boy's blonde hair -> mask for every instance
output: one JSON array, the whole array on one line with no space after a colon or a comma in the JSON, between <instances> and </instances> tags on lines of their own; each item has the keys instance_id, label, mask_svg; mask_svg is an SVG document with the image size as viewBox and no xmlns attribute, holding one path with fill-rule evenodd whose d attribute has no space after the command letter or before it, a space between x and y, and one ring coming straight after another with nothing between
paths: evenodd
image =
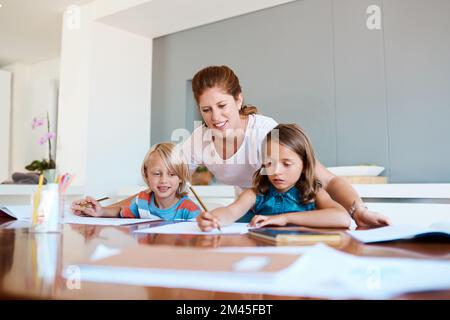
<instances>
[{"instance_id":1,"label":"boy's blonde hair","mask_svg":"<svg viewBox=\"0 0 450 320\"><path fill-rule=\"evenodd\" d=\"M147 165L149 161L152 154L156 153L160 156L164 163L167 168L172 171L178 176L180 180L180 184L176 192L176 194L179 198L188 194L188 185L187 185L190 180L189 170L187 165L184 161L180 153L174 151L175 145L172 143L158 143L150 148L150 149L145 156L141 168L141 173L145 183L149 186L147 171L148 168Z\"/></svg>"}]
</instances>

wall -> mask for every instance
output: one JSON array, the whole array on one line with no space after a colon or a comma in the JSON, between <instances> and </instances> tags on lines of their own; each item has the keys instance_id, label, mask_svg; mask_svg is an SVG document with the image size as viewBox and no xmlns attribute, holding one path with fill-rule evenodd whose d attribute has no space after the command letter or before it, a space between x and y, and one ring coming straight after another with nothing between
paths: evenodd
<instances>
[{"instance_id":1,"label":"wall","mask_svg":"<svg viewBox=\"0 0 450 320\"><path fill-rule=\"evenodd\" d=\"M197 70L211 64L226 64L234 69L240 78L246 101L258 106L263 114L273 117L280 122L296 122L305 128L312 138L319 160L327 166L375 163L384 166L391 182L450 182L450 149L448 139L450 132L448 121L450 117L450 42L443 40L450 29L450 2L445 0L388 0L382 1L352 0L303 0L154 39L152 109L152 143L169 139L173 129L185 127L187 101L186 84ZM373 3L382 7L382 29L370 31L366 27L366 8Z\"/></svg>"},{"instance_id":2,"label":"wall","mask_svg":"<svg viewBox=\"0 0 450 320\"><path fill-rule=\"evenodd\" d=\"M58 166L61 171L75 173L77 176L73 184L85 186L86 193L93 196L114 195L120 186L141 184L140 165L150 143L150 111L152 43L150 39L120 30L95 21L100 14L97 1L82 7L81 29L68 29L65 22L63 27L61 70L60 107L58 123Z\"/></svg>"},{"instance_id":3,"label":"wall","mask_svg":"<svg viewBox=\"0 0 450 320\"><path fill-rule=\"evenodd\" d=\"M11 73L7 71L0 70L0 150L3 150L3 155L8 155L10 148L10 126L11 104ZM7 179L9 174L9 157L2 156L0 160L0 182Z\"/></svg>"},{"instance_id":4,"label":"wall","mask_svg":"<svg viewBox=\"0 0 450 320\"><path fill-rule=\"evenodd\" d=\"M59 82L59 59L53 59L29 65L21 64L14 64L2 68L12 73L12 105L11 109L10 166L8 176L15 172L25 172L25 166L32 161L37 159L48 158L48 144L40 145L37 140L47 131L47 127L39 127L33 130L31 126L34 117L41 118L45 117L48 110L50 118L51 131L56 131L57 109L57 98ZM55 141L52 141L52 156L55 157Z\"/></svg>"},{"instance_id":5,"label":"wall","mask_svg":"<svg viewBox=\"0 0 450 320\"><path fill-rule=\"evenodd\" d=\"M91 63L88 130L86 178L86 192L90 194L104 193L110 194L116 192L118 186L139 184L142 180L140 170L141 164L150 143L150 104L151 82L151 40L146 38L125 32L96 22L93 27L93 36L96 41L96 49L92 51Z\"/></svg>"}]
</instances>

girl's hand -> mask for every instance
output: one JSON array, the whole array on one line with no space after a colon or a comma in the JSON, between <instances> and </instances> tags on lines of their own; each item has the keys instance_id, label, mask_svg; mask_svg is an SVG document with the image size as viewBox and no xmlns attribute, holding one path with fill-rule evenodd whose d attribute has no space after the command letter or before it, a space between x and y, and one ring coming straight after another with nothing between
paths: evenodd
<instances>
[{"instance_id":1,"label":"girl's hand","mask_svg":"<svg viewBox=\"0 0 450 320\"><path fill-rule=\"evenodd\" d=\"M218 229L219 226L220 228L220 222L218 218L211 213L209 212L203 211L198 215L196 219L199 227L202 231L206 231L206 232L210 231L214 229Z\"/></svg>"},{"instance_id":2,"label":"girl's hand","mask_svg":"<svg viewBox=\"0 0 450 320\"><path fill-rule=\"evenodd\" d=\"M254 228L258 228L263 227L268 225L279 226L285 226L287 223L287 219L285 215L279 214L281 215L268 216L262 215L258 215L254 216L249 225Z\"/></svg>"},{"instance_id":3,"label":"girl's hand","mask_svg":"<svg viewBox=\"0 0 450 320\"><path fill-rule=\"evenodd\" d=\"M86 215L94 217L99 217L103 215L103 207L93 198L88 196L84 199L80 200L76 200L72 202L71 209L72 212L77 215Z\"/></svg>"}]
</instances>

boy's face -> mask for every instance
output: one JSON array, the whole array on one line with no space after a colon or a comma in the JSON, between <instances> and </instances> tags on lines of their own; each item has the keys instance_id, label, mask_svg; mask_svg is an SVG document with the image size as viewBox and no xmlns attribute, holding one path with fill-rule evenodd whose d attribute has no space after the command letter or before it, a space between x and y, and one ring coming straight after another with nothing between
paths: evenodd
<instances>
[{"instance_id":1,"label":"boy's face","mask_svg":"<svg viewBox=\"0 0 450 320\"><path fill-rule=\"evenodd\" d=\"M161 158L157 153L153 153L150 157L147 166L147 180L150 188L155 194L155 196L161 199L168 198L172 197L175 198L177 190L179 186L181 181L179 177L173 172L168 169Z\"/></svg>"},{"instance_id":2,"label":"boy's face","mask_svg":"<svg viewBox=\"0 0 450 320\"><path fill-rule=\"evenodd\" d=\"M285 192L294 186L299 179L303 170L303 164L301 159L297 153L286 147L275 142L270 142L267 147L267 155L264 164L269 180L276 189L280 192Z\"/></svg>"}]
</instances>

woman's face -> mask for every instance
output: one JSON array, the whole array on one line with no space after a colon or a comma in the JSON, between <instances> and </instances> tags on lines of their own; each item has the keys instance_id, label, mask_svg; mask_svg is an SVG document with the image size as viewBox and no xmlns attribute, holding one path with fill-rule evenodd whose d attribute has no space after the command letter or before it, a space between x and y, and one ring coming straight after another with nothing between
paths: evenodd
<instances>
[{"instance_id":1,"label":"woman's face","mask_svg":"<svg viewBox=\"0 0 450 320\"><path fill-rule=\"evenodd\" d=\"M242 122L239 113L239 111L242 106L242 97L240 93L236 101L233 96L228 94L218 87L206 89L199 99L199 106L200 112L207 126L211 129L224 135L228 135L233 132L234 129L242 129Z\"/></svg>"}]
</instances>

